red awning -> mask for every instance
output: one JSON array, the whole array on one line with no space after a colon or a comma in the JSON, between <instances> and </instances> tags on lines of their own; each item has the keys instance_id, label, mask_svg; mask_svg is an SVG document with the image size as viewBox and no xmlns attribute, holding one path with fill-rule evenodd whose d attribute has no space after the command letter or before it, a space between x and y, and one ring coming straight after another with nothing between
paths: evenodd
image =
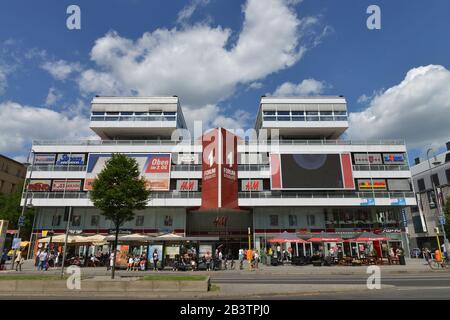
<instances>
[{"instance_id":1,"label":"red awning","mask_svg":"<svg viewBox=\"0 0 450 320\"><path fill-rule=\"evenodd\" d=\"M278 238L274 238L267 241L270 243L286 243L290 242L297 243L306 243L309 242L302 239L298 238L299 239L288 239Z\"/></svg>"},{"instance_id":2,"label":"red awning","mask_svg":"<svg viewBox=\"0 0 450 320\"><path fill-rule=\"evenodd\" d=\"M380 241L385 241L392 240L388 237L384 237L386 236L379 235L369 232L363 232L357 237L353 239L349 239L348 242L361 242Z\"/></svg>"},{"instance_id":3,"label":"red awning","mask_svg":"<svg viewBox=\"0 0 450 320\"><path fill-rule=\"evenodd\" d=\"M310 242L343 242L344 240L342 238L336 237L314 237L307 240Z\"/></svg>"}]
</instances>

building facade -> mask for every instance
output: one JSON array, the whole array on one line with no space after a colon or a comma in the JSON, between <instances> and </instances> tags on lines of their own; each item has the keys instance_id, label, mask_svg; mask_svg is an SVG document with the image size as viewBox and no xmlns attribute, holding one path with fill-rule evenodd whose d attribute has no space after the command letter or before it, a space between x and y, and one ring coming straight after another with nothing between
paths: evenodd
<instances>
[{"instance_id":1,"label":"building facade","mask_svg":"<svg viewBox=\"0 0 450 320\"><path fill-rule=\"evenodd\" d=\"M0 155L0 193L4 193L7 194L16 192L23 182L26 174L26 168L23 164L19 162L2 155Z\"/></svg>"},{"instance_id":2,"label":"building facade","mask_svg":"<svg viewBox=\"0 0 450 320\"><path fill-rule=\"evenodd\" d=\"M178 97L95 97L92 101L91 128L99 136L100 140L78 141L33 141L34 161L27 174L30 181L28 193L24 195L37 209L33 230L33 242L40 237L42 230L53 230L55 234L65 232L70 208L73 216L68 230L83 234L108 234L113 227L92 204L89 198L91 183L112 153L125 153L137 160L152 192L147 208L136 213L135 219L122 227L130 232L154 235L171 232L191 237L217 237L215 245L222 244L236 252L241 247L246 247L249 240L255 248L264 248L270 238L285 231L304 237L323 231L338 233L346 237L352 237L363 231L387 234L392 240L393 245L400 246L405 238L403 221L405 208L416 204L404 141L352 141L343 139L343 135L348 127L346 99L342 97L261 98L254 130L235 132L221 128L211 129L191 137L187 129Z\"/></svg>"},{"instance_id":3,"label":"building facade","mask_svg":"<svg viewBox=\"0 0 450 320\"><path fill-rule=\"evenodd\" d=\"M443 244L442 228L438 217L443 214L447 198L450 197L450 142L446 143L446 151L422 162L419 158L415 158L415 165L411 167L412 177L417 200L417 206L408 207L408 227L411 247L421 249L426 247L430 249L437 249L437 239L436 228L439 228L440 243ZM434 191L433 183L436 188Z\"/></svg>"}]
</instances>

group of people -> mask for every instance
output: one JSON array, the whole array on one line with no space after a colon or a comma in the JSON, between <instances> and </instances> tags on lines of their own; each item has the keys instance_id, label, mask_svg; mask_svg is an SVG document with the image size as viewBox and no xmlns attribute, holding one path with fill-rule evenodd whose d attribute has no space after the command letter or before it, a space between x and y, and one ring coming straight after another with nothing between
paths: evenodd
<instances>
[{"instance_id":1,"label":"group of people","mask_svg":"<svg viewBox=\"0 0 450 320\"><path fill-rule=\"evenodd\" d=\"M141 255L136 255L134 256L130 255L128 259L127 268L126 270L129 271L136 271L140 270L141 271L145 271L147 267L147 259L144 253Z\"/></svg>"}]
</instances>

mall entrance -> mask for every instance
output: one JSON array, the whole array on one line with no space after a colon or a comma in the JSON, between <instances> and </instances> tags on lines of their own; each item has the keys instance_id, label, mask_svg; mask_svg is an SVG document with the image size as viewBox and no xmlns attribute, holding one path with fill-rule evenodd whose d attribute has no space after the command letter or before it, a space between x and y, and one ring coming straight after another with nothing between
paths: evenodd
<instances>
[{"instance_id":1,"label":"mall entrance","mask_svg":"<svg viewBox=\"0 0 450 320\"><path fill-rule=\"evenodd\" d=\"M248 227L253 234L253 222L251 210L211 209L213 210L192 210L187 212L186 221L186 236L190 237L209 236L219 237L219 239L215 244L215 248L220 250L224 255L230 252L234 259L238 259L238 253L240 248L245 249L248 247ZM251 236L251 244L253 247L253 236Z\"/></svg>"}]
</instances>

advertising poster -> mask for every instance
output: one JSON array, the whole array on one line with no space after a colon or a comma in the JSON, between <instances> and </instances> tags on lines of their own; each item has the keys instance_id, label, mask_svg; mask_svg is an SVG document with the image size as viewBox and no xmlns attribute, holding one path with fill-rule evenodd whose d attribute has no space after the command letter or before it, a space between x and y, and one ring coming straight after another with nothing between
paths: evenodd
<instances>
[{"instance_id":1,"label":"advertising poster","mask_svg":"<svg viewBox=\"0 0 450 320\"><path fill-rule=\"evenodd\" d=\"M56 155L57 154L35 154L34 159L34 164L37 165L52 165L55 163Z\"/></svg>"},{"instance_id":2,"label":"advertising poster","mask_svg":"<svg viewBox=\"0 0 450 320\"><path fill-rule=\"evenodd\" d=\"M66 153L62 154L58 154L56 162L56 165L84 165L85 163L85 154L71 154Z\"/></svg>"},{"instance_id":3,"label":"advertising poster","mask_svg":"<svg viewBox=\"0 0 450 320\"><path fill-rule=\"evenodd\" d=\"M355 153L354 156L354 163L358 165L364 165L371 164L378 165L382 164L382 159L381 154L375 154L359 153Z\"/></svg>"},{"instance_id":4,"label":"advertising poster","mask_svg":"<svg viewBox=\"0 0 450 320\"><path fill-rule=\"evenodd\" d=\"M211 255L213 253L212 250L212 245L199 244L199 258L203 258L202 257L209 253Z\"/></svg>"},{"instance_id":5,"label":"advertising poster","mask_svg":"<svg viewBox=\"0 0 450 320\"><path fill-rule=\"evenodd\" d=\"M143 154L125 154L128 156L136 159L142 175L146 181L147 189L157 191L168 191L170 188L170 183L171 153L145 153ZM87 191L92 190L92 184L97 175L101 172L104 167L106 162L111 158L111 154L91 153L88 158L86 176L84 186L84 190Z\"/></svg>"},{"instance_id":6,"label":"advertising poster","mask_svg":"<svg viewBox=\"0 0 450 320\"><path fill-rule=\"evenodd\" d=\"M169 256L170 259L174 259L176 255L179 255L180 253L180 247L178 246L166 246L165 249L165 257L168 256Z\"/></svg>"},{"instance_id":7,"label":"advertising poster","mask_svg":"<svg viewBox=\"0 0 450 320\"><path fill-rule=\"evenodd\" d=\"M383 160L385 164L404 164L405 162L405 155L401 153L397 154L391 153L387 153L383 154Z\"/></svg>"},{"instance_id":8,"label":"advertising poster","mask_svg":"<svg viewBox=\"0 0 450 320\"><path fill-rule=\"evenodd\" d=\"M81 189L82 182L79 178L78 180L53 180L52 187L52 191L80 191Z\"/></svg>"},{"instance_id":9,"label":"advertising poster","mask_svg":"<svg viewBox=\"0 0 450 320\"><path fill-rule=\"evenodd\" d=\"M177 187L176 187L178 191L198 191L198 180L177 180Z\"/></svg>"},{"instance_id":10,"label":"advertising poster","mask_svg":"<svg viewBox=\"0 0 450 320\"><path fill-rule=\"evenodd\" d=\"M51 190L51 180L31 180L29 184L28 185L28 189L29 191L42 192L46 192Z\"/></svg>"},{"instance_id":11,"label":"advertising poster","mask_svg":"<svg viewBox=\"0 0 450 320\"><path fill-rule=\"evenodd\" d=\"M162 254L163 246L161 245L151 245L149 246L148 255L148 259L151 265L152 264L153 266L153 254L155 251L156 250L158 254L158 260L161 261L162 261Z\"/></svg>"},{"instance_id":12,"label":"advertising poster","mask_svg":"<svg viewBox=\"0 0 450 320\"><path fill-rule=\"evenodd\" d=\"M244 179L242 180L241 181L241 190L244 191L262 191L263 189L263 180L261 179L256 179L252 180L248 179Z\"/></svg>"},{"instance_id":13,"label":"advertising poster","mask_svg":"<svg viewBox=\"0 0 450 320\"><path fill-rule=\"evenodd\" d=\"M125 268L127 267L128 259L129 246L127 245L118 245L117 247L118 253L117 251L116 263L116 267L119 268Z\"/></svg>"},{"instance_id":14,"label":"advertising poster","mask_svg":"<svg viewBox=\"0 0 450 320\"><path fill-rule=\"evenodd\" d=\"M385 190L386 188L386 181L383 179L358 179L358 186L359 190L375 189L380 190Z\"/></svg>"}]
</instances>

